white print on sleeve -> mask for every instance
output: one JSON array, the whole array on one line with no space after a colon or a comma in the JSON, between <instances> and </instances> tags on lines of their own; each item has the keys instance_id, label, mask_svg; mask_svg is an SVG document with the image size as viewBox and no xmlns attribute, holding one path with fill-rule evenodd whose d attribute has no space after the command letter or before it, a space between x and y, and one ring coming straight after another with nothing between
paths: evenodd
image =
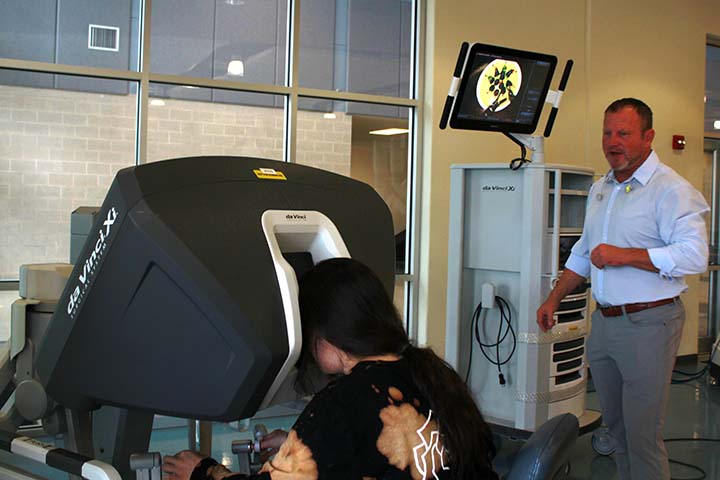
<instances>
[{"instance_id":1,"label":"white print on sleeve","mask_svg":"<svg viewBox=\"0 0 720 480\"><path fill-rule=\"evenodd\" d=\"M416 431L421 440L420 444L413 448L414 458L417 469L422 476L423 480L427 479L428 469L427 460L428 454L432 463L431 471L436 480L440 480L436 473L436 459L434 453L437 452L439 456L442 470L449 470L449 467L444 465L444 447L440 448L440 433L436 430L431 432L429 442L426 442L425 438L422 433L430 422L432 414L432 410L430 410L426 422L421 428Z\"/></svg>"}]
</instances>

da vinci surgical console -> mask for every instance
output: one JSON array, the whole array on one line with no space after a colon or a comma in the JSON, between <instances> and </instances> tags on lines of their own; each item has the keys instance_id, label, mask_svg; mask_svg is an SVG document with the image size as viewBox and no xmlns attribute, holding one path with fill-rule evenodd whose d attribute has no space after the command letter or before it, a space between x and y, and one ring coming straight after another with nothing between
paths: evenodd
<instances>
[{"instance_id":1,"label":"da vinci surgical console","mask_svg":"<svg viewBox=\"0 0 720 480\"><path fill-rule=\"evenodd\" d=\"M20 357L6 358L0 369L3 393L29 389L45 398L33 414L50 425L59 408L76 413L72 426L76 453L104 458L126 479L135 478L129 464L130 453L147 451L153 414L228 422L252 416L259 409L290 398L294 367L302 344L297 298L297 276L325 258L353 256L373 269L391 294L394 286L395 249L393 225L388 207L370 186L349 178L305 166L246 157L195 157L156 162L119 171L111 186L92 229L49 320L35 360L35 373L21 389L11 379L10 368ZM90 413L103 406L117 407L119 412L111 448L100 448L91 441ZM87 458L65 454L60 460L47 463L74 473ZM12 422L5 422L0 447L13 441ZM31 458L46 461L45 450Z\"/></svg>"}]
</instances>

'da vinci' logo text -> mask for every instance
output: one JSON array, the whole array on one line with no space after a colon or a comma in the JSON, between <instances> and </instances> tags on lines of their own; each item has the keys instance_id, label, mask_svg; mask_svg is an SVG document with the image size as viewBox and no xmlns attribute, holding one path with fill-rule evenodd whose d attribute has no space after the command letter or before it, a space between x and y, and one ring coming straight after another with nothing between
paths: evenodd
<instances>
[{"instance_id":1,"label":"'da vinci' logo text","mask_svg":"<svg viewBox=\"0 0 720 480\"><path fill-rule=\"evenodd\" d=\"M483 192L484 191L500 191L511 192L515 191L516 187L512 185L507 185L503 186L499 185L486 185L482 187Z\"/></svg>"},{"instance_id":2,"label":"'da vinci' logo text","mask_svg":"<svg viewBox=\"0 0 720 480\"><path fill-rule=\"evenodd\" d=\"M307 216L304 214L287 214L286 216L286 220L307 220Z\"/></svg>"},{"instance_id":3,"label":"'da vinci' logo text","mask_svg":"<svg viewBox=\"0 0 720 480\"><path fill-rule=\"evenodd\" d=\"M67 308L67 313L72 316L75 314L83 298L91 277L95 272L100 261L107 248L107 242L113 225L117 218L117 212L114 206L108 210L107 216L98 232L98 236L93 249L85 260L83 266L82 272L78 277L78 283L70 296Z\"/></svg>"}]
</instances>

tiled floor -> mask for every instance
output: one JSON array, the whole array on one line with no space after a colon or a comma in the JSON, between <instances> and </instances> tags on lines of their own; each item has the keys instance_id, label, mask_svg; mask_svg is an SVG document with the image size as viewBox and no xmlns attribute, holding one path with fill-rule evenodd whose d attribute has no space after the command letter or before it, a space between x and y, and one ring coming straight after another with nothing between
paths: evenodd
<instances>
[{"instance_id":1,"label":"tiled floor","mask_svg":"<svg viewBox=\"0 0 720 480\"><path fill-rule=\"evenodd\" d=\"M711 479L720 479L720 385L711 385L707 376L701 380L683 384L672 385L670 391L670 403L665 428L665 439L684 438L706 438L717 439L717 442L671 442L667 444L670 458L682 462L694 465L705 471L705 477L695 470L671 463L671 474L674 479L693 480L702 478ZM571 465L569 480L610 480L618 478L612 458L599 455L592 449L591 442L592 433L588 433L578 439L570 455ZM521 446L521 442L505 441L499 454L501 467L503 467L503 457L509 456ZM596 393L589 393L587 399L587 408L596 410L600 409ZM693 371L699 367L694 363L690 364L684 363L681 368L688 371Z\"/></svg>"},{"instance_id":2,"label":"tiled floor","mask_svg":"<svg viewBox=\"0 0 720 480\"><path fill-rule=\"evenodd\" d=\"M720 385L710 385L707 377L699 381L671 386L670 407L665 430L665 438L705 438L720 439ZM571 452L571 468L568 480L609 480L617 478L613 459L595 453L591 446L591 433L579 438ZM720 443L700 442L675 442L667 444L671 459L695 465L704 470L707 479L720 479ZM150 450L166 454L172 454L187 447L187 436L186 421L156 421L157 426L152 435ZM231 469L237 465L237 457L231 453L230 445L233 440L250 438L251 429L238 429L236 425L214 424L213 456ZM507 461L522 445L521 441L504 438L498 458L499 470L507 467ZM293 416L282 416L259 419L270 430L277 428L289 428L293 420ZM702 478L698 472L678 465L672 465L673 478L688 480ZM43 468L32 467L32 472L56 480L68 478ZM587 400L588 408L598 409L597 394L590 393ZM695 363L682 365L683 370L692 370L699 367ZM8 461L8 455L0 452L0 464ZM28 462L22 462L22 468L28 468Z\"/></svg>"}]
</instances>

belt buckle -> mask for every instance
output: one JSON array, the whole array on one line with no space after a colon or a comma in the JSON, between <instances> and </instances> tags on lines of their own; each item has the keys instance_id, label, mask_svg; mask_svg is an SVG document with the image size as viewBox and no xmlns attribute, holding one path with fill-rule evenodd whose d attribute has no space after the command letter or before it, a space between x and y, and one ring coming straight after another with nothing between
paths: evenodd
<instances>
[{"instance_id":1,"label":"belt buckle","mask_svg":"<svg viewBox=\"0 0 720 480\"><path fill-rule=\"evenodd\" d=\"M621 308L620 307L612 305L603 305L605 306L600 306L600 310L603 311L611 311L617 308Z\"/></svg>"},{"instance_id":2,"label":"belt buckle","mask_svg":"<svg viewBox=\"0 0 720 480\"><path fill-rule=\"evenodd\" d=\"M603 315L609 317L616 317L625 314L625 305L608 305L604 306L600 305L600 310Z\"/></svg>"}]
</instances>

